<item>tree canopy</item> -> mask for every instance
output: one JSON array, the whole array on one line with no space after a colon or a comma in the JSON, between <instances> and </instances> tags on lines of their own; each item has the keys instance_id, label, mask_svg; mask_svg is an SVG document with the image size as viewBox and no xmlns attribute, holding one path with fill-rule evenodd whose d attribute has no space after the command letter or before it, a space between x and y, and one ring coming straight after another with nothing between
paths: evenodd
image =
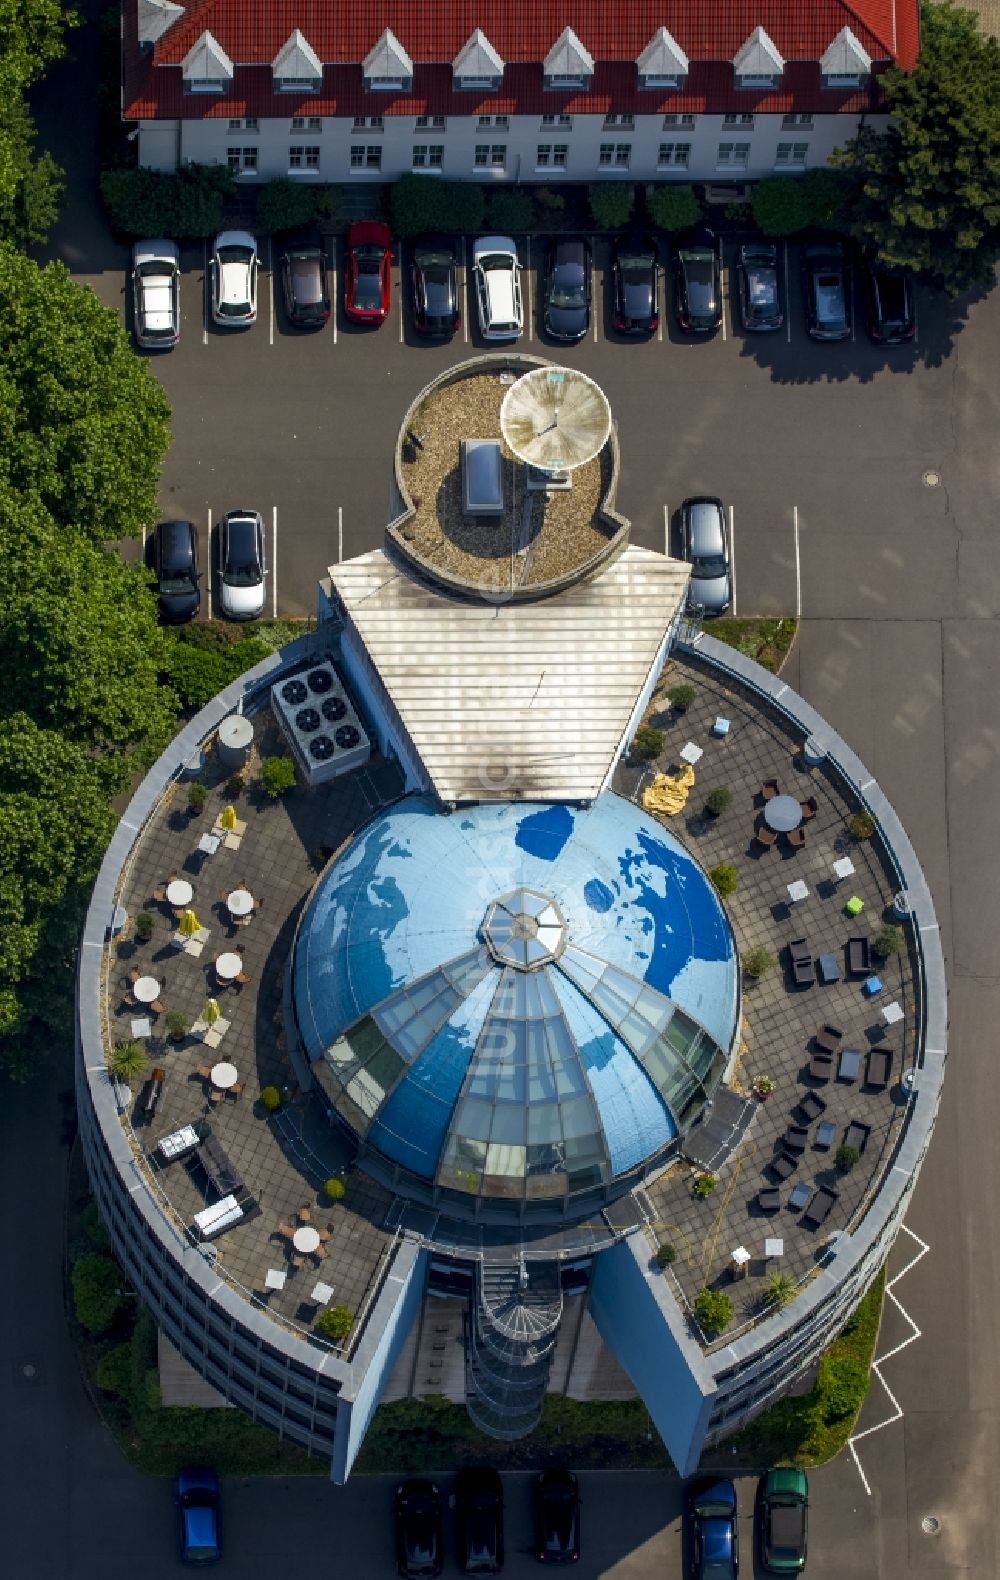
<instances>
[{"instance_id":1,"label":"tree canopy","mask_svg":"<svg viewBox=\"0 0 1000 1580\"><path fill-rule=\"evenodd\" d=\"M893 68L880 79L893 119L887 132L880 134L867 129L833 160L858 182L849 229L889 264L909 267L953 297L974 286L993 283L996 257L1000 254L1000 43L979 33L975 14L948 4L923 4L921 10L921 48L916 70L908 74Z\"/></svg>"},{"instance_id":2,"label":"tree canopy","mask_svg":"<svg viewBox=\"0 0 1000 1580\"><path fill-rule=\"evenodd\" d=\"M0 238L26 245L43 240L55 218L62 189L62 173L48 154L33 157L34 125L26 104L26 93L50 65L65 53L63 38L65 29L76 24L76 15L57 0L0 0Z\"/></svg>"}]
</instances>

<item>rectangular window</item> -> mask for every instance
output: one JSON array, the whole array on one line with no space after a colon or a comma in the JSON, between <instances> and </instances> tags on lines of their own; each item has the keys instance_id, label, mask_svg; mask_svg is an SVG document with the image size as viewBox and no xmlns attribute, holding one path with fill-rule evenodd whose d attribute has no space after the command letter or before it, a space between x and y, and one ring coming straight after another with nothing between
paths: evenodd
<instances>
[{"instance_id":1,"label":"rectangular window","mask_svg":"<svg viewBox=\"0 0 1000 1580\"><path fill-rule=\"evenodd\" d=\"M578 74L554 74L544 78L545 88L551 91L564 91L574 89L586 89L588 85L588 79Z\"/></svg>"},{"instance_id":2,"label":"rectangular window","mask_svg":"<svg viewBox=\"0 0 1000 1580\"><path fill-rule=\"evenodd\" d=\"M381 115L375 116L357 116L353 118L352 133L372 132L379 132L383 130L384 121Z\"/></svg>"},{"instance_id":3,"label":"rectangular window","mask_svg":"<svg viewBox=\"0 0 1000 1580\"><path fill-rule=\"evenodd\" d=\"M410 81L399 78L369 78L363 80L366 91L381 92L395 92L400 93L409 91Z\"/></svg>"},{"instance_id":4,"label":"rectangular window","mask_svg":"<svg viewBox=\"0 0 1000 1580\"><path fill-rule=\"evenodd\" d=\"M856 74L845 74L843 75L826 75L821 78L821 87L828 89L845 91L851 89L855 89L861 87L861 77Z\"/></svg>"},{"instance_id":5,"label":"rectangular window","mask_svg":"<svg viewBox=\"0 0 1000 1580\"><path fill-rule=\"evenodd\" d=\"M548 128L571 129L572 125L572 116L568 114L543 114L541 118L541 124L543 129Z\"/></svg>"},{"instance_id":6,"label":"rectangular window","mask_svg":"<svg viewBox=\"0 0 1000 1580\"><path fill-rule=\"evenodd\" d=\"M504 168L506 163L506 145L475 144L474 163L477 168Z\"/></svg>"},{"instance_id":7,"label":"rectangular window","mask_svg":"<svg viewBox=\"0 0 1000 1580\"><path fill-rule=\"evenodd\" d=\"M231 173L238 174L242 171L252 171L257 169L258 150L256 146L242 147L229 146L227 150L227 164Z\"/></svg>"},{"instance_id":8,"label":"rectangular window","mask_svg":"<svg viewBox=\"0 0 1000 1580\"><path fill-rule=\"evenodd\" d=\"M320 151L319 146L305 145L291 145L289 149L289 169L319 169Z\"/></svg>"},{"instance_id":9,"label":"rectangular window","mask_svg":"<svg viewBox=\"0 0 1000 1580\"><path fill-rule=\"evenodd\" d=\"M599 150L599 163L600 167L628 168L630 162L631 144L621 144L601 143Z\"/></svg>"},{"instance_id":10,"label":"rectangular window","mask_svg":"<svg viewBox=\"0 0 1000 1580\"><path fill-rule=\"evenodd\" d=\"M631 130L634 126L634 115L630 113L607 113L604 118L604 129L614 129Z\"/></svg>"},{"instance_id":11,"label":"rectangular window","mask_svg":"<svg viewBox=\"0 0 1000 1580\"><path fill-rule=\"evenodd\" d=\"M657 164L659 168L679 167L686 168L689 164L691 148L691 143L680 143L668 142L659 144Z\"/></svg>"},{"instance_id":12,"label":"rectangular window","mask_svg":"<svg viewBox=\"0 0 1000 1580\"><path fill-rule=\"evenodd\" d=\"M412 149L412 169L440 169L443 164L444 145L415 144Z\"/></svg>"},{"instance_id":13,"label":"rectangular window","mask_svg":"<svg viewBox=\"0 0 1000 1580\"><path fill-rule=\"evenodd\" d=\"M482 131L492 129L505 132L509 131L509 115L479 115L477 122L477 130Z\"/></svg>"},{"instance_id":14,"label":"rectangular window","mask_svg":"<svg viewBox=\"0 0 1000 1580\"><path fill-rule=\"evenodd\" d=\"M776 166L793 167L801 168L805 166L808 153L808 143L778 142L775 160Z\"/></svg>"},{"instance_id":15,"label":"rectangular window","mask_svg":"<svg viewBox=\"0 0 1000 1580\"><path fill-rule=\"evenodd\" d=\"M682 79L676 75L660 76L644 74L639 75L639 89L650 90L658 89L662 91L676 90L680 88Z\"/></svg>"},{"instance_id":16,"label":"rectangular window","mask_svg":"<svg viewBox=\"0 0 1000 1580\"><path fill-rule=\"evenodd\" d=\"M202 79L194 81L185 80L184 87L186 93L195 94L220 94L225 91L225 84L222 79Z\"/></svg>"},{"instance_id":17,"label":"rectangular window","mask_svg":"<svg viewBox=\"0 0 1000 1580\"><path fill-rule=\"evenodd\" d=\"M748 162L750 143L741 143L723 142L718 145L716 164L718 168L745 168Z\"/></svg>"},{"instance_id":18,"label":"rectangular window","mask_svg":"<svg viewBox=\"0 0 1000 1580\"><path fill-rule=\"evenodd\" d=\"M366 145L358 144L352 146L350 152L350 166L351 170L364 169L379 170L381 166L381 147L377 145Z\"/></svg>"},{"instance_id":19,"label":"rectangular window","mask_svg":"<svg viewBox=\"0 0 1000 1580\"><path fill-rule=\"evenodd\" d=\"M536 168L565 168L568 155L568 144L543 144L536 147Z\"/></svg>"},{"instance_id":20,"label":"rectangular window","mask_svg":"<svg viewBox=\"0 0 1000 1580\"><path fill-rule=\"evenodd\" d=\"M446 127L446 117L443 115L420 115L416 117L415 125L417 129L423 130L428 129L444 130Z\"/></svg>"},{"instance_id":21,"label":"rectangular window","mask_svg":"<svg viewBox=\"0 0 1000 1580\"><path fill-rule=\"evenodd\" d=\"M682 113L678 114L664 114L662 126L664 130L670 130L676 127L687 128L693 128L695 124L695 115L691 113Z\"/></svg>"},{"instance_id":22,"label":"rectangular window","mask_svg":"<svg viewBox=\"0 0 1000 1580\"><path fill-rule=\"evenodd\" d=\"M782 121L782 130L792 130L807 131L813 129L814 116L810 111L803 113L789 113L784 115Z\"/></svg>"},{"instance_id":23,"label":"rectangular window","mask_svg":"<svg viewBox=\"0 0 1000 1580\"><path fill-rule=\"evenodd\" d=\"M316 78L293 78L283 77L274 79L275 90L281 93L319 93L321 83Z\"/></svg>"},{"instance_id":24,"label":"rectangular window","mask_svg":"<svg viewBox=\"0 0 1000 1580\"><path fill-rule=\"evenodd\" d=\"M754 115L751 113L726 113L724 116L724 126L745 129L753 129L754 125Z\"/></svg>"},{"instance_id":25,"label":"rectangular window","mask_svg":"<svg viewBox=\"0 0 1000 1580\"><path fill-rule=\"evenodd\" d=\"M322 117L292 117L290 130L294 133L305 131L314 131L318 132L322 130Z\"/></svg>"},{"instance_id":26,"label":"rectangular window","mask_svg":"<svg viewBox=\"0 0 1000 1580\"><path fill-rule=\"evenodd\" d=\"M255 132L259 131L259 123L256 117L241 118L229 119L228 128L230 132L236 132L240 131Z\"/></svg>"}]
</instances>

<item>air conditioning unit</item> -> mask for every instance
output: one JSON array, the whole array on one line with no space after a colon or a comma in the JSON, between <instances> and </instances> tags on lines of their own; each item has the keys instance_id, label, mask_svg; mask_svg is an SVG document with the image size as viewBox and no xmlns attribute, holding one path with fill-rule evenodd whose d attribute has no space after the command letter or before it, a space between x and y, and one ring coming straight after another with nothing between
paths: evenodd
<instances>
[{"instance_id":1,"label":"air conditioning unit","mask_svg":"<svg viewBox=\"0 0 1000 1580\"><path fill-rule=\"evenodd\" d=\"M367 763L371 752L370 741L339 676L332 662L326 660L272 687L271 694L272 711L308 784L315 785L333 779Z\"/></svg>"}]
</instances>

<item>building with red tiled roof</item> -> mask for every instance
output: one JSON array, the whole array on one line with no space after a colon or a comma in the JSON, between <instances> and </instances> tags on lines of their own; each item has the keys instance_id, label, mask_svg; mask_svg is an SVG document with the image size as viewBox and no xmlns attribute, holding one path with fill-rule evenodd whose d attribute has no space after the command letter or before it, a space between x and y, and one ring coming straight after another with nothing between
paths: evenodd
<instances>
[{"instance_id":1,"label":"building with red tiled roof","mask_svg":"<svg viewBox=\"0 0 1000 1580\"><path fill-rule=\"evenodd\" d=\"M185 162L224 162L248 181L284 176L334 182L393 179L408 170L437 170L452 178L502 181L624 179L738 180L825 164L832 149L850 139L862 119L871 125L886 115L878 79L891 65L912 69L918 50L918 0L673 0L634 0L626 8L598 0L549 0L521 11L503 0L442 0L431 7L411 0L364 0L345 8L320 0L124 0L123 115L140 125L140 163L168 171Z\"/></svg>"}]
</instances>

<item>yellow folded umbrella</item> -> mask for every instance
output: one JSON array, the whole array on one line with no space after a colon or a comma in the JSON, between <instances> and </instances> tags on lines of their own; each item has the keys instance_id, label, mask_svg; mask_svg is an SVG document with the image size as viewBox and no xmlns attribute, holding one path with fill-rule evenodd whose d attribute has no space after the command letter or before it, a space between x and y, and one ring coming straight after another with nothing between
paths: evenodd
<instances>
[{"instance_id":1,"label":"yellow folded umbrella","mask_svg":"<svg viewBox=\"0 0 1000 1580\"><path fill-rule=\"evenodd\" d=\"M200 925L194 911L189 908L182 912L178 924L178 930L183 937L192 938L200 929Z\"/></svg>"},{"instance_id":2,"label":"yellow folded umbrella","mask_svg":"<svg viewBox=\"0 0 1000 1580\"><path fill-rule=\"evenodd\" d=\"M238 820L235 808L231 805L227 805L221 813L219 821L221 826L227 830L231 830L235 828Z\"/></svg>"},{"instance_id":3,"label":"yellow folded umbrella","mask_svg":"<svg viewBox=\"0 0 1000 1580\"><path fill-rule=\"evenodd\" d=\"M221 1018L221 1010L218 1002L215 998L211 998L207 1001L202 1013L201 1018L204 1023L209 1025L213 1024Z\"/></svg>"}]
</instances>

